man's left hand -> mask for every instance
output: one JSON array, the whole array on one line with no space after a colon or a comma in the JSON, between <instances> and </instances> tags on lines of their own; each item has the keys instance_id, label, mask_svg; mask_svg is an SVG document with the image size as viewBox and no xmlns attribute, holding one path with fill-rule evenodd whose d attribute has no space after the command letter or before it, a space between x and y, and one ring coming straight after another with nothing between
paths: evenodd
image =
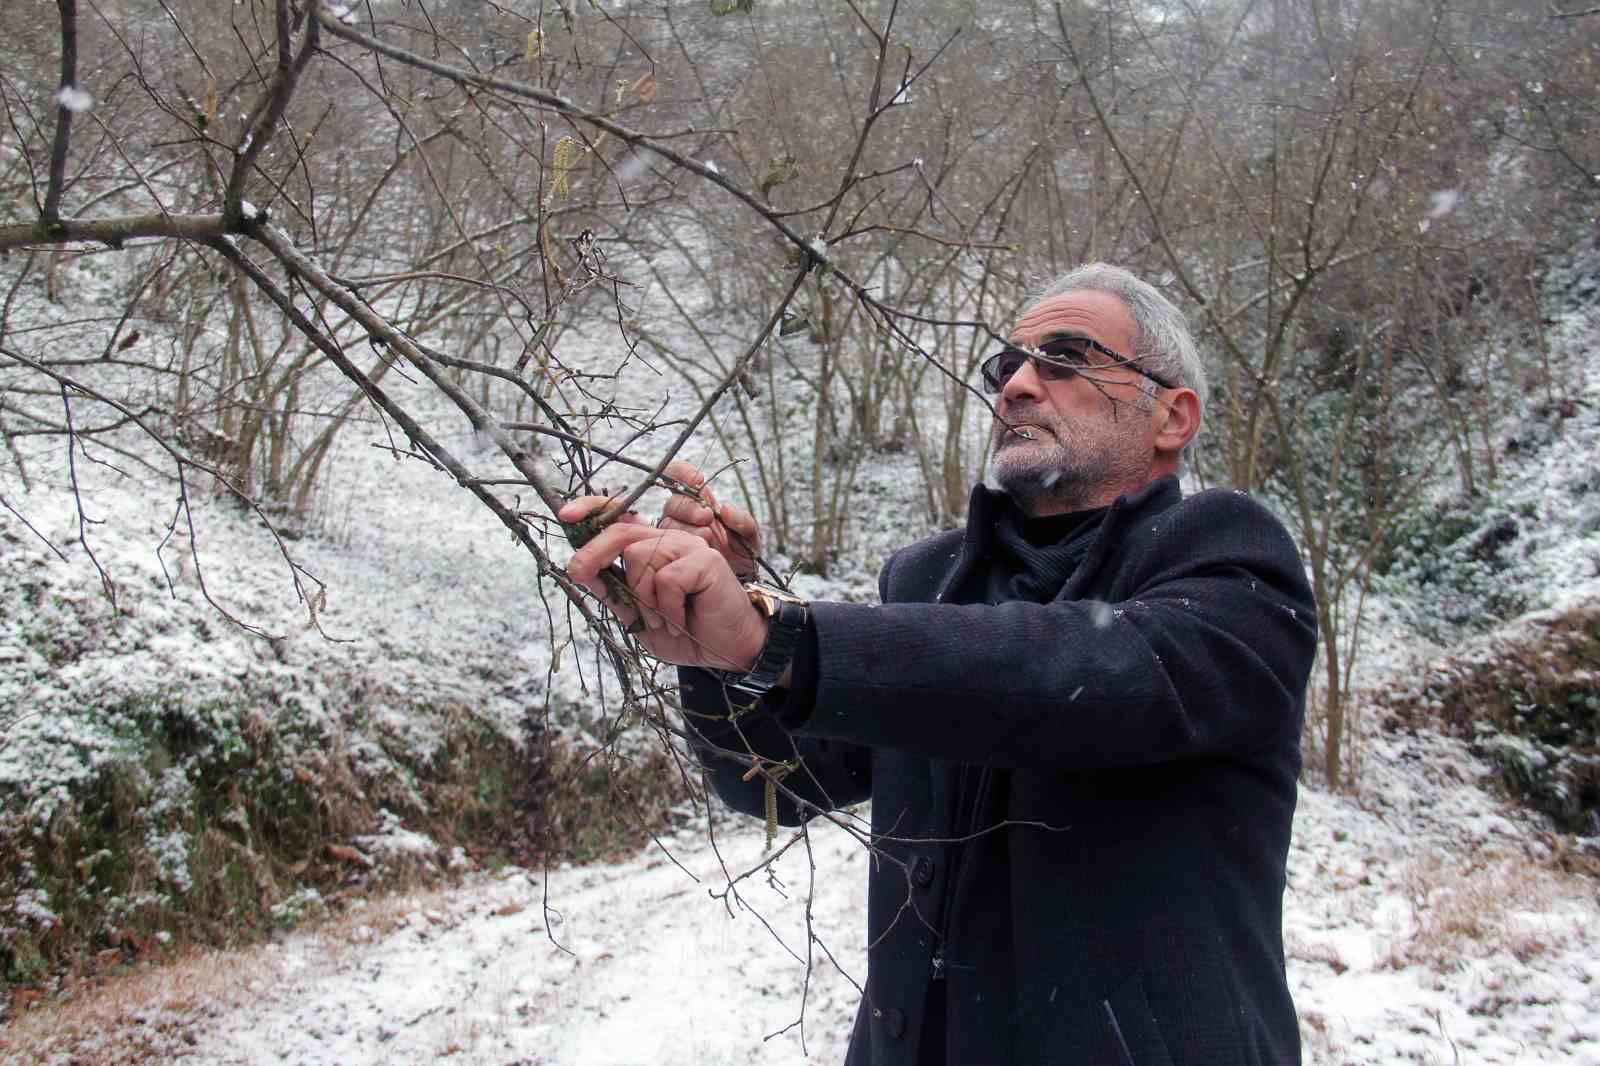
<instances>
[{"instance_id":1,"label":"man's left hand","mask_svg":"<svg viewBox=\"0 0 1600 1066\"><path fill-rule=\"evenodd\" d=\"M567 567L568 576L602 599L621 622L631 626L642 619L637 640L651 654L670 663L743 673L752 666L766 641L767 620L755 607L724 555L695 534L622 520L607 527L574 553ZM557 517L564 523L577 523L611 503L607 498L592 496L579 498L561 507ZM617 602L601 577L602 570L620 562L631 594L631 602Z\"/></svg>"}]
</instances>

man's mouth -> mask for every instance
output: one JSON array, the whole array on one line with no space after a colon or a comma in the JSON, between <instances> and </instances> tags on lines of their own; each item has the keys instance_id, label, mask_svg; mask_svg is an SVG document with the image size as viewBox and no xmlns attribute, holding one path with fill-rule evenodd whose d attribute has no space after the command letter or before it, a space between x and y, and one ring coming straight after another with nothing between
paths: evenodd
<instances>
[{"instance_id":1,"label":"man's mouth","mask_svg":"<svg viewBox=\"0 0 1600 1066\"><path fill-rule=\"evenodd\" d=\"M1010 427L1010 435L1014 435L1030 441L1044 439L1049 435L1047 430L1036 424L1015 424Z\"/></svg>"}]
</instances>

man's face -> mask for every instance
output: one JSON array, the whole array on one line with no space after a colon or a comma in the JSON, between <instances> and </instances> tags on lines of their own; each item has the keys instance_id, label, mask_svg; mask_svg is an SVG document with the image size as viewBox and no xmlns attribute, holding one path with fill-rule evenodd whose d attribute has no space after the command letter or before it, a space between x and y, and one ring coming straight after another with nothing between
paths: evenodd
<instances>
[{"instance_id":1,"label":"man's face","mask_svg":"<svg viewBox=\"0 0 1600 1066\"><path fill-rule=\"evenodd\" d=\"M1155 455L1154 384L1134 370L1104 356L1102 365L1056 381L1042 379L1031 361L1017 370L1001 389L997 400L992 457L993 478L1031 515L1062 513L1104 505L1153 479ZM1010 336L1013 344L1030 348L1059 337L1086 337L1129 358L1135 355L1136 326L1121 299L1104 292L1081 290L1050 297L1025 313Z\"/></svg>"}]
</instances>

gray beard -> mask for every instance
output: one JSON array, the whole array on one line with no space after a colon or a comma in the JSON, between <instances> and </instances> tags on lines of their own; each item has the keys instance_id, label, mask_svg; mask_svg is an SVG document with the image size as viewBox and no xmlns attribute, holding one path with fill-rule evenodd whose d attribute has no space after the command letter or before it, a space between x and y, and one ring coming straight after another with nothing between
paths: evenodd
<instances>
[{"instance_id":1,"label":"gray beard","mask_svg":"<svg viewBox=\"0 0 1600 1066\"><path fill-rule=\"evenodd\" d=\"M1073 483L1058 470L1043 470L1031 468L1022 468L996 472L995 479L999 487L1006 492L1025 514L1032 515L1048 510L1072 511L1085 509L1080 503L1086 486Z\"/></svg>"},{"instance_id":2,"label":"gray beard","mask_svg":"<svg viewBox=\"0 0 1600 1066\"><path fill-rule=\"evenodd\" d=\"M1124 449L1119 448L1114 424L1109 432L1092 433L1094 440L1079 440L1065 422L1036 409L1015 414L1011 421L1025 420L1045 423L1054 434L1048 438L1049 447L1004 441L1011 431L1000 425L996 429L990 465L992 482L1005 492L1030 516L1046 513L1064 513L1104 505L1107 490L1138 482L1144 473ZM1135 417L1135 412L1122 412L1120 417Z\"/></svg>"},{"instance_id":3,"label":"gray beard","mask_svg":"<svg viewBox=\"0 0 1600 1066\"><path fill-rule=\"evenodd\" d=\"M1014 500L1023 512L1031 516L1048 511L1066 512L1086 509L1092 496L1104 481L1077 461L1063 464L1019 463L1004 464L996 461L992 466L994 483Z\"/></svg>"}]
</instances>

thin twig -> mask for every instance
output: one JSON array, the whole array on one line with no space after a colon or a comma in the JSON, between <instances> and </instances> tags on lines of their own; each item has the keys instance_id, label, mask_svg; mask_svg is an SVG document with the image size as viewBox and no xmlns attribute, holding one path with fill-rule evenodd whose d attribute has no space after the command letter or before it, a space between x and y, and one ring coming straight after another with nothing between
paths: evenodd
<instances>
[{"instance_id":1,"label":"thin twig","mask_svg":"<svg viewBox=\"0 0 1600 1066\"><path fill-rule=\"evenodd\" d=\"M751 360L781 321L782 316L803 282L810 268L810 263L797 273L787 293L779 303L753 342L702 404L658 462L647 478L623 499L612 504L600 516L596 524L604 526L628 511L665 470L722 396L743 376Z\"/></svg>"},{"instance_id":2,"label":"thin twig","mask_svg":"<svg viewBox=\"0 0 1600 1066\"><path fill-rule=\"evenodd\" d=\"M76 469L75 454L80 444L73 430L70 397L67 384L62 380L59 385L66 424L68 470L70 486L75 505L78 531L77 540L84 549L99 575L103 590L115 614L120 612L116 595L116 588L87 539L87 525L101 523L86 516Z\"/></svg>"},{"instance_id":3,"label":"thin twig","mask_svg":"<svg viewBox=\"0 0 1600 1066\"><path fill-rule=\"evenodd\" d=\"M3 507L13 515L63 562L70 562L64 553L47 537L42 533L2 495L0 495L0 507Z\"/></svg>"},{"instance_id":4,"label":"thin twig","mask_svg":"<svg viewBox=\"0 0 1600 1066\"><path fill-rule=\"evenodd\" d=\"M181 473L186 466L202 471L212 477L253 510L273 537L277 548L289 567L295 589L302 602L310 602L301 580L301 576L311 577L293 558L270 518L250 497L241 491L219 470L176 449L165 436L119 402L83 382L75 380L48 366L19 353L6 351L8 357L57 382L64 391L69 389L121 412L142 432L173 459ZM206 601L222 616L242 629L272 639L264 631L237 618L205 592Z\"/></svg>"}]
</instances>

